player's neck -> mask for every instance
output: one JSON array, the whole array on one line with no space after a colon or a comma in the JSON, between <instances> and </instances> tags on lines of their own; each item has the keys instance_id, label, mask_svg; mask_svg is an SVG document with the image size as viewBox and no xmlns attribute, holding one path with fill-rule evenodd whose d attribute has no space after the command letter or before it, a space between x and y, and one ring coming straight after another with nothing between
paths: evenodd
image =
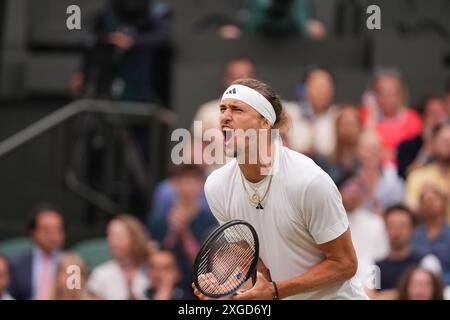
<instances>
[{"instance_id":1,"label":"player's neck","mask_svg":"<svg viewBox=\"0 0 450 320\"><path fill-rule=\"evenodd\" d=\"M271 167L273 164L273 158L274 152L273 147L270 143L265 154L264 159L259 156L257 163L253 164L247 163L250 161L246 161L246 163L239 164L239 167L246 180L250 182L255 183L262 181L267 175L267 172L269 172Z\"/></svg>"},{"instance_id":2,"label":"player's neck","mask_svg":"<svg viewBox=\"0 0 450 320\"><path fill-rule=\"evenodd\" d=\"M261 172L262 167L258 164L240 164L239 166L241 171L245 178L247 180L253 183L255 183L259 182L264 179L266 175L262 175Z\"/></svg>"}]
</instances>

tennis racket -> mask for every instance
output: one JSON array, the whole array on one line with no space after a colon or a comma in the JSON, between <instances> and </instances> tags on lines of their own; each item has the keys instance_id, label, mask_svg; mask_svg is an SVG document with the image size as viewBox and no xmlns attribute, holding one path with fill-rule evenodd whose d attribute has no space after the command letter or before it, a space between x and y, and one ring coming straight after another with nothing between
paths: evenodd
<instances>
[{"instance_id":1,"label":"tennis racket","mask_svg":"<svg viewBox=\"0 0 450 320\"><path fill-rule=\"evenodd\" d=\"M195 260L193 268L193 280L194 284L199 291L206 296L214 298L219 298L235 294L248 279L253 278L253 284L256 282L256 276L257 264L259 256L259 242L257 234L254 228L247 222L240 220L232 220L216 229L206 240L202 246Z\"/></svg>"}]
</instances>

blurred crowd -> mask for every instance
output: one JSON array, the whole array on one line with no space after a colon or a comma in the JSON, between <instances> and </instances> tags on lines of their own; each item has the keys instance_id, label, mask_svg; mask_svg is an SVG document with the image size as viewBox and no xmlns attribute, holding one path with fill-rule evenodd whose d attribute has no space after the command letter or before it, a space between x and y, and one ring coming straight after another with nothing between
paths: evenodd
<instances>
[{"instance_id":1,"label":"blurred crowd","mask_svg":"<svg viewBox=\"0 0 450 320\"><path fill-rule=\"evenodd\" d=\"M315 65L308 68L296 88L296 101L284 101L285 111L290 120L288 126L280 129L285 146L309 156L330 176L339 188L348 217L359 264L358 274L372 299L450 299L450 80L415 103L410 101L407 82L396 68L375 68L372 80L357 102L350 104L336 101L338 84L328 67ZM32 210L28 226L33 245L31 249L14 256L0 256L0 299L32 299L39 300L84 299L143 300L194 299L191 287L191 267L202 242L217 225L205 199L203 187L206 176L218 166L185 164L171 167L168 177L158 184L153 194L152 206L144 217L140 214L120 214L111 219L105 231L111 259L90 269L81 255L65 248L65 222L63 209L51 204L40 205ZM171 8L160 1L113 1L97 17L95 40L86 54L85 64L72 78L71 89L75 98L84 95L110 99L170 104L168 80L154 76L167 73L170 63L169 41ZM321 40L326 34L323 25L315 19L308 1L279 1L267 8L270 1L249 1L246 24L225 24L220 32L230 39L240 32L260 33L265 35L298 34ZM223 88L238 78L258 77L257 66L248 58L236 58L225 64L223 76ZM194 121L202 121L203 131L219 127L219 100L212 100L198 107ZM140 157L147 158L148 132L142 132L142 128L132 128L130 139L141 152ZM69 272L74 265L77 272Z\"/></svg>"},{"instance_id":2,"label":"blurred crowd","mask_svg":"<svg viewBox=\"0 0 450 320\"><path fill-rule=\"evenodd\" d=\"M450 120L450 83L445 93L429 93L413 108L407 104L407 86L400 73L394 69L377 69L370 87L363 93L360 105L341 104L335 101L336 86L333 74L323 66L312 66L307 71L299 88L297 101L285 101L285 110L290 119L289 127L280 129L284 145L312 157L330 175L340 190L344 206L348 214L352 236L359 262L358 275L373 299L449 299L450 271ZM34 243L32 250L9 259L0 258L0 294L2 298L29 299L193 299L191 287L191 267L203 240L217 224L205 200L203 186L206 176L218 166L183 164L171 168L169 176L158 185L154 192L153 206L144 222L133 215L120 214L109 222L106 233L111 259L89 271L80 255L64 251L64 218L61 210L52 205L42 205L34 210L29 221L29 231ZM250 59L240 58L231 61L225 66L224 87L237 78L257 76L256 68ZM210 101L199 107L194 120L202 121L204 130L219 126L218 101ZM68 268L72 264L80 267L80 289L68 289Z\"/></svg>"}]
</instances>

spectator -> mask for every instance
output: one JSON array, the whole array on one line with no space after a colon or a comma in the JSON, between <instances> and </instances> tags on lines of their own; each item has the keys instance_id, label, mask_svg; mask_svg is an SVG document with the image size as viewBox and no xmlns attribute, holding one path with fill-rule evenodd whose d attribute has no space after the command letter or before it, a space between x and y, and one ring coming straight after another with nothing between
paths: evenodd
<instances>
[{"instance_id":1,"label":"spectator","mask_svg":"<svg viewBox=\"0 0 450 320\"><path fill-rule=\"evenodd\" d=\"M135 217L126 214L122 214L110 221L107 228L107 238L111 253L112 259L97 267L93 270L88 282L89 291L96 297L100 299L111 300L128 300L143 299L145 296L145 291L149 284L146 275L146 270L145 265L147 261L149 248L149 237L145 228Z\"/></svg>"},{"instance_id":2,"label":"spectator","mask_svg":"<svg viewBox=\"0 0 450 320\"><path fill-rule=\"evenodd\" d=\"M330 156L334 150L336 133L335 128L336 119L338 114L338 109L334 102L335 96L335 82L332 74L327 68L319 66L312 66L307 71L303 80L303 85L299 85L298 94L298 103L291 103L285 105L292 122L292 127L288 134L289 147L299 152L304 153L314 158L319 154L326 156Z\"/></svg>"},{"instance_id":3,"label":"spectator","mask_svg":"<svg viewBox=\"0 0 450 320\"><path fill-rule=\"evenodd\" d=\"M398 293L399 291L398 300L443 300L443 287L441 281L438 276L434 274L426 269L419 267L412 267L406 271L402 278L398 287Z\"/></svg>"},{"instance_id":4,"label":"spectator","mask_svg":"<svg viewBox=\"0 0 450 320\"><path fill-rule=\"evenodd\" d=\"M177 197L177 191L175 186L176 180L171 174L170 176L158 184L155 189L153 197L153 207L150 216L147 218L155 221L159 219L159 215L163 215L172 207L176 201ZM206 200L203 190L199 193L199 203L202 210L210 210ZM152 222L148 221L149 226Z\"/></svg>"},{"instance_id":5,"label":"spectator","mask_svg":"<svg viewBox=\"0 0 450 320\"><path fill-rule=\"evenodd\" d=\"M365 190L365 194L364 207L370 211L381 215L385 209L402 201L404 197L404 184L402 180L397 174L397 170L391 166L383 166L382 155L382 147L379 138L375 132L371 131L364 131L360 137L358 145L358 155L360 167L359 170L359 176L363 182Z\"/></svg>"},{"instance_id":6,"label":"spectator","mask_svg":"<svg viewBox=\"0 0 450 320\"><path fill-rule=\"evenodd\" d=\"M408 208L402 205L396 205L387 209L384 215L384 219L387 233L389 238L390 250L386 258L375 262L380 271L380 286L377 291L371 290L370 294L372 299L396 299L398 295L396 288L402 274L411 266L418 265L422 257L411 249L411 241L415 228L415 216Z\"/></svg>"},{"instance_id":7,"label":"spectator","mask_svg":"<svg viewBox=\"0 0 450 320\"><path fill-rule=\"evenodd\" d=\"M420 194L425 185L432 185L439 189L445 195L450 195L450 122L443 122L434 128L432 135L432 152L434 161L430 164L412 171L408 177L406 183L406 191L405 200L406 204L414 210L418 210ZM447 209L447 218L450 219L450 204Z\"/></svg>"},{"instance_id":8,"label":"spectator","mask_svg":"<svg viewBox=\"0 0 450 320\"><path fill-rule=\"evenodd\" d=\"M63 248L65 240L64 219L60 209L51 204L42 204L33 209L29 223L28 229L34 244L33 249L12 259L11 262L11 274L10 293L15 299L22 300L28 300L32 299L43 300L49 299L55 279L57 263L60 255L60 250Z\"/></svg>"},{"instance_id":9,"label":"spectator","mask_svg":"<svg viewBox=\"0 0 450 320\"><path fill-rule=\"evenodd\" d=\"M406 107L407 93L406 85L400 73L395 70L388 70L380 69L375 72L373 83L373 91L366 94L363 98L363 106L361 109L361 115L364 123L367 128L376 130L380 138L383 148L383 162L397 166L395 156L398 145L404 140L412 138L421 133L422 125L419 115L414 111Z\"/></svg>"},{"instance_id":10,"label":"spectator","mask_svg":"<svg viewBox=\"0 0 450 320\"><path fill-rule=\"evenodd\" d=\"M445 91L445 101L447 114L450 116L450 76L447 80Z\"/></svg>"},{"instance_id":11,"label":"spectator","mask_svg":"<svg viewBox=\"0 0 450 320\"><path fill-rule=\"evenodd\" d=\"M364 191L363 186L357 178L352 178L343 183L340 189L344 206L348 216L349 224L356 253L358 260L358 268L357 275L363 284L365 284L371 271L371 266L373 266L377 260L384 258L387 254L389 249L388 244L388 239L383 221L380 217L374 214L363 207L363 195Z\"/></svg>"},{"instance_id":12,"label":"spectator","mask_svg":"<svg viewBox=\"0 0 450 320\"><path fill-rule=\"evenodd\" d=\"M299 35L318 40L325 38L326 34L325 26L321 22L314 18L313 10L311 2L307 0L249 0L247 6L246 30L250 33L255 34L260 34L268 36L278 36Z\"/></svg>"},{"instance_id":13,"label":"spectator","mask_svg":"<svg viewBox=\"0 0 450 320\"><path fill-rule=\"evenodd\" d=\"M342 107L339 112L336 121L336 145L330 157L319 156L316 161L320 167L326 171L338 186L346 180L357 173L358 165L357 149L362 127L357 109L354 106L348 105Z\"/></svg>"},{"instance_id":14,"label":"spectator","mask_svg":"<svg viewBox=\"0 0 450 320\"><path fill-rule=\"evenodd\" d=\"M73 76L71 83L71 92L77 96L83 92L89 96L130 101L156 102L163 104L167 101L167 97L164 98L167 88L158 91L158 84L169 78L165 73L169 72L168 68L161 73L158 68L162 65L167 65L167 61L160 61L161 53L166 49L170 41L171 9L160 0L110 0L98 15L95 22L93 40L93 46L88 48L86 58L82 70Z\"/></svg>"},{"instance_id":15,"label":"spectator","mask_svg":"<svg viewBox=\"0 0 450 320\"><path fill-rule=\"evenodd\" d=\"M427 254L433 254L438 258L441 264L443 273L443 280L446 285L450 284L450 227L446 221L446 215L447 195L443 194L436 188L432 186L426 186L423 190L420 197L420 204L419 211L423 221L418 227L412 240L412 244L413 250L424 256Z\"/></svg>"},{"instance_id":16,"label":"spectator","mask_svg":"<svg viewBox=\"0 0 450 320\"><path fill-rule=\"evenodd\" d=\"M211 228L216 225L216 221L209 209L202 206L199 197L202 192L205 178L204 173L201 168L195 165L180 165L173 168L170 177L176 191L176 199L170 207L162 208L166 210L159 212L152 212L149 218L149 229L154 239L160 241L163 248L170 250L174 250L181 267L184 282L183 284L187 291L191 286L191 278L192 266L201 243L205 238Z\"/></svg>"},{"instance_id":17,"label":"spectator","mask_svg":"<svg viewBox=\"0 0 450 320\"><path fill-rule=\"evenodd\" d=\"M152 284L146 293L147 298L151 300L189 300L194 299L194 297L191 290L186 291L181 287L182 279L181 269L179 268L175 254L171 251L165 250L161 250L151 254L149 257L149 277Z\"/></svg>"},{"instance_id":18,"label":"spectator","mask_svg":"<svg viewBox=\"0 0 450 320\"><path fill-rule=\"evenodd\" d=\"M55 285L52 298L55 300L90 300L94 298L88 293L86 284L87 282L88 271L85 263L79 255L71 253L63 253L60 258L57 267Z\"/></svg>"},{"instance_id":19,"label":"spectator","mask_svg":"<svg viewBox=\"0 0 450 320\"><path fill-rule=\"evenodd\" d=\"M418 134L414 138L403 141L399 146L397 152L398 174L405 179L412 170L422 167L432 161L432 130L437 124L448 116L445 106L443 97L437 94L431 94L426 96L425 96L419 106L421 114L423 125L422 133Z\"/></svg>"},{"instance_id":20,"label":"spectator","mask_svg":"<svg viewBox=\"0 0 450 320\"><path fill-rule=\"evenodd\" d=\"M171 8L160 0L109 0L96 17L95 24L81 71L73 76L70 86L74 96L85 96L93 98L150 103L154 103L161 106L168 106L170 102L170 72L171 66L170 41ZM74 130L75 140L73 160L78 177L92 189L100 190L115 201L119 202L116 189L111 187L119 182L129 186L129 210L142 218L149 209L147 195L149 177L146 176L151 165L149 153L151 140L148 124L136 123L129 125L126 129L106 123L96 115L88 114L79 117ZM114 168L127 166L129 175L119 175ZM90 217L95 213L95 208L90 208ZM126 154L126 160L120 155L121 151ZM85 153L83 157L78 156L80 152Z\"/></svg>"},{"instance_id":21,"label":"spectator","mask_svg":"<svg viewBox=\"0 0 450 320\"><path fill-rule=\"evenodd\" d=\"M6 257L0 255L0 301L3 300L13 300L12 296L9 294L7 290L10 282L10 277L9 264L6 258Z\"/></svg>"}]
</instances>

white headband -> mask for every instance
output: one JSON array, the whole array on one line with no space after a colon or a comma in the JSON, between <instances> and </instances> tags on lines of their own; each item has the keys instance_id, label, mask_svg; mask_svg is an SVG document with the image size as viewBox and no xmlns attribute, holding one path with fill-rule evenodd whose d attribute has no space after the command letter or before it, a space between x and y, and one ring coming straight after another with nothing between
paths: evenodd
<instances>
[{"instance_id":1,"label":"white headband","mask_svg":"<svg viewBox=\"0 0 450 320\"><path fill-rule=\"evenodd\" d=\"M270 125L274 125L276 119L276 115L273 107L271 103L261 94L257 91L253 89L243 85L235 84L226 89L222 97L222 101L229 98L236 99L248 104L253 108L260 114L269 121Z\"/></svg>"}]
</instances>

